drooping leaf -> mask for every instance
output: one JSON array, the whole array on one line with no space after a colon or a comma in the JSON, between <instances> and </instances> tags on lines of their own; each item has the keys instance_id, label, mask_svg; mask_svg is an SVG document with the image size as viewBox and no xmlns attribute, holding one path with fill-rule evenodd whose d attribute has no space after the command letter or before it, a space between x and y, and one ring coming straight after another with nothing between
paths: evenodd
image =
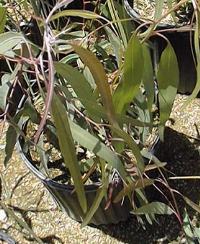
<instances>
[{"instance_id":1,"label":"drooping leaf","mask_svg":"<svg viewBox=\"0 0 200 244\"><path fill-rule=\"evenodd\" d=\"M120 201L123 197L131 193L132 191L133 193L136 189L145 188L147 186L152 185L154 182L154 180L150 179L140 179L134 182L132 182L122 189L117 195L114 200L115 203Z\"/></svg>"},{"instance_id":2,"label":"drooping leaf","mask_svg":"<svg viewBox=\"0 0 200 244\"><path fill-rule=\"evenodd\" d=\"M64 106L56 94L54 92L52 103L52 114L56 128L56 131L58 138L60 149L64 159L66 166L69 170L72 177L75 188L80 205L82 208L83 212L87 212L87 203L81 176L80 170L77 159L76 154L74 142L71 132L70 128L67 114Z\"/></svg>"},{"instance_id":3,"label":"drooping leaf","mask_svg":"<svg viewBox=\"0 0 200 244\"><path fill-rule=\"evenodd\" d=\"M183 229L185 233L187 238L194 238L194 232L193 234L192 224L188 215L186 211L185 210L185 215L183 221ZM187 241L189 242L187 243L190 243L191 239Z\"/></svg>"},{"instance_id":4,"label":"drooping leaf","mask_svg":"<svg viewBox=\"0 0 200 244\"><path fill-rule=\"evenodd\" d=\"M124 69L123 78L121 82L117 88L114 95L114 105L117 113L121 114L124 110L125 106L129 104L133 99L137 93L142 80L144 64L142 45L139 40L134 34L131 38L128 44L127 48L125 52Z\"/></svg>"},{"instance_id":5,"label":"drooping leaf","mask_svg":"<svg viewBox=\"0 0 200 244\"><path fill-rule=\"evenodd\" d=\"M89 210L83 221L83 224L82 222L81 227L85 227L89 222L94 214L98 208L102 200L107 193L107 185L105 181L105 184L98 189L95 197L93 201L92 205Z\"/></svg>"},{"instance_id":6,"label":"drooping leaf","mask_svg":"<svg viewBox=\"0 0 200 244\"><path fill-rule=\"evenodd\" d=\"M8 96L9 90L12 84L10 81L11 77L11 75L9 74L4 74L1 79L0 92L0 109L4 111L6 107L6 103Z\"/></svg>"},{"instance_id":7,"label":"drooping leaf","mask_svg":"<svg viewBox=\"0 0 200 244\"><path fill-rule=\"evenodd\" d=\"M116 1L114 1L114 5L116 10L117 10L119 16L119 20L121 24L123 27L126 37L126 38L128 41L131 37L131 35L133 31L135 28L133 21L131 21L130 17L127 13L127 11L126 11L124 6L118 2Z\"/></svg>"},{"instance_id":8,"label":"drooping leaf","mask_svg":"<svg viewBox=\"0 0 200 244\"><path fill-rule=\"evenodd\" d=\"M6 15L7 9L4 7L0 6L0 32L1 34L4 30L6 21Z\"/></svg>"},{"instance_id":9,"label":"drooping leaf","mask_svg":"<svg viewBox=\"0 0 200 244\"><path fill-rule=\"evenodd\" d=\"M150 203L145 205L141 207L136 209L137 210L132 211L132 213L137 215L150 214L156 214L161 215L165 214L170 215L174 213L174 211L167 205L161 202L152 202Z\"/></svg>"},{"instance_id":10,"label":"drooping leaf","mask_svg":"<svg viewBox=\"0 0 200 244\"><path fill-rule=\"evenodd\" d=\"M53 15L50 20L52 21L61 17L71 16L84 18L89 19L104 19L103 17L91 11L83 10L64 10L62 11L61 11Z\"/></svg>"},{"instance_id":11,"label":"drooping leaf","mask_svg":"<svg viewBox=\"0 0 200 244\"><path fill-rule=\"evenodd\" d=\"M127 44L127 41L125 33L125 31L121 22L121 19L119 17L118 12L115 6L114 1L108 0L107 3L108 7L112 20L114 23L115 27L117 30L119 37L122 41L123 44L126 48Z\"/></svg>"},{"instance_id":12,"label":"drooping leaf","mask_svg":"<svg viewBox=\"0 0 200 244\"><path fill-rule=\"evenodd\" d=\"M173 48L169 43L161 55L161 57L158 69L157 78L159 89L159 100L160 122L160 137L162 140L164 139L163 130L165 123L169 118L175 98L176 95L179 82L179 71L177 59L176 55Z\"/></svg>"},{"instance_id":13,"label":"drooping leaf","mask_svg":"<svg viewBox=\"0 0 200 244\"><path fill-rule=\"evenodd\" d=\"M13 48L20 44L20 43L24 42L24 36L22 34L14 32L8 32L0 34L0 54L4 55L5 54Z\"/></svg>"},{"instance_id":14,"label":"drooping leaf","mask_svg":"<svg viewBox=\"0 0 200 244\"><path fill-rule=\"evenodd\" d=\"M4 162L4 166L6 167L8 163L12 156L14 149L17 139L17 133L14 127L13 126L9 126L8 130L7 128L6 137L5 154Z\"/></svg>"},{"instance_id":15,"label":"drooping leaf","mask_svg":"<svg viewBox=\"0 0 200 244\"><path fill-rule=\"evenodd\" d=\"M153 68L151 59L150 52L149 48L145 45L143 45L143 49L144 65L145 68L144 68L142 81L144 85L145 93L145 95L147 99L147 101L149 112L151 112L152 107L154 100L154 90L155 86L154 83L154 79Z\"/></svg>"},{"instance_id":16,"label":"drooping leaf","mask_svg":"<svg viewBox=\"0 0 200 244\"><path fill-rule=\"evenodd\" d=\"M126 173L122 164L122 163L116 154L113 152L104 144L97 138L91 134L87 131L83 129L72 121L70 119L69 121L72 133L72 135L75 141L79 142L78 143L103 159L108 163L109 167L114 168L118 171L121 177L125 180L127 174Z\"/></svg>"},{"instance_id":17,"label":"drooping leaf","mask_svg":"<svg viewBox=\"0 0 200 244\"><path fill-rule=\"evenodd\" d=\"M86 79L85 79L84 75L74 68L67 64L62 63L58 62L55 62L55 68L57 72L58 73L64 78L67 80L67 81L71 86L75 92L78 98L81 102L91 115L93 115L92 111L90 112L90 104L92 104L96 107L97 111L99 106L100 107L101 106L97 103L95 95L90 85Z\"/></svg>"},{"instance_id":18,"label":"drooping leaf","mask_svg":"<svg viewBox=\"0 0 200 244\"><path fill-rule=\"evenodd\" d=\"M111 123L115 123L115 113L113 105L112 97L110 88L109 86L107 77L104 69L102 65L95 55L90 51L79 46L73 45L75 52L79 55L83 62L90 70L96 83L97 87L102 99L108 118Z\"/></svg>"},{"instance_id":19,"label":"drooping leaf","mask_svg":"<svg viewBox=\"0 0 200 244\"><path fill-rule=\"evenodd\" d=\"M200 213L200 206L199 205L195 203L187 197L185 196L183 196L184 199L189 206L199 213Z\"/></svg>"}]
</instances>

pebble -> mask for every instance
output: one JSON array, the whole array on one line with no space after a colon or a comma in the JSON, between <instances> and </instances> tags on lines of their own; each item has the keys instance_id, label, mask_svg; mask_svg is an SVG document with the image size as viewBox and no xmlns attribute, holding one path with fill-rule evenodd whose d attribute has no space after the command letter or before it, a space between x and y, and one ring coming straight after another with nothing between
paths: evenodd
<instances>
[{"instance_id":1,"label":"pebble","mask_svg":"<svg viewBox=\"0 0 200 244\"><path fill-rule=\"evenodd\" d=\"M2 209L0 209L0 221L4 223L7 221L7 216L6 212Z\"/></svg>"}]
</instances>

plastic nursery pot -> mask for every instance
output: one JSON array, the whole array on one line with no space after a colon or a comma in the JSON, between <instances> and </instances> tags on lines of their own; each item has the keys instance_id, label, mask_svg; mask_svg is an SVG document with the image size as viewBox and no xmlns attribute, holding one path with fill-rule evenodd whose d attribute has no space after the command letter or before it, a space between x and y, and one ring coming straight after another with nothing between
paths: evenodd
<instances>
[{"instance_id":1,"label":"plastic nursery pot","mask_svg":"<svg viewBox=\"0 0 200 244\"><path fill-rule=\"evenodd\" d=\"M190 28L186 26L178 27L172 24L161 23L157 25L156 30L160 31L165 37L169 40L173 47L175 51L178 61L180 73L180 81L178 89L178 92L184 94L191 94L196 84L196 79L197 79L195 62L192 50L193 49L191 41L194 35L194 31L190 29ZM168 43L160 36L155 36L149 39L152 41L154 47L153 52L155 69L159 62L160 57L162 52ZM145 22L137 12L132 8L130 4L131 0L124 0L124 7L127 13L133 20L137 26L141 25L145 26L142 28L148 28L149 24L145 23Z\"/></svg>"},{"instance_id":2,"label":"plastic nursery pot","mask_svg":"<svg viewBox=\"0 0 200 244\"><path fill-rule=\"evenodd\" d=\"M79 203L73 186L65 184L59 183L53 180L46 177L32 164L29 153L25 153L23 150L24 144L24 139L21 137L19 137L17 145L22 159L25 164L32 173L41 181L55 201L63 211L67 213L69 217L79 222L82 222L85 216L81 208ZM117 224L118 222L127 220L130 215L131 206L128 198L125 198L123 202L113 203L110 204L109 208L105 210L106 203L106 199L103 199L99 207L92 218L89 223L94 225L111 224ZM90 185L85 185L85 191L88 205L88 209L90 208L93 202L100 184L92 184ZM122 185L119 184L119 187L116 187L113 193L113 196L117 194L122 188Z\"/></svg>"}]
</instances>

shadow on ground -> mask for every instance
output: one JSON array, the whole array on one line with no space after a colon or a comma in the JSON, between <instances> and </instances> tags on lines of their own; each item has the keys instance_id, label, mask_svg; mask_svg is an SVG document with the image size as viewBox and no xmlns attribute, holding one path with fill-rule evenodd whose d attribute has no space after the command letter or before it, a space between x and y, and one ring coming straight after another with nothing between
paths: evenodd
<instances>
[{"instance_id":1,"label":"shadow on ground","mask_svg":"<svg viewBox=\"0 0 200 244\"><path fill-rule=\"evenodd\" d=\"M162 161L167 163L166 169L163 173L167 179L172 176L185 176L200 175L200 156L197 149L200 143L197 139L193 144L184 134L181 134L169 128L166 128L164 142L159 142L156 149L156 156ZM147 224L145 229L141 226L139 226L137 221L134 216L131 217L125 222L114 225L102 226L98 227L105 233L123 242L132 244L137 243L137 244L164 243L168 243L173 240L177 240L183 233L181 225L175 216L161 216L157 218L158 222L151 225ZM170 187L177 190L186 196L194 202L198 203L200 199L200 181L196 180L168 180ZM182 217L186 206L185 201L178 195L176 195L177 202L179 211ZM166 201L163 196L153 189L150 189L150 197L152 201L159 200ZM188 213L192 217L195 213L191 208L187 206ZM165 194L170 195L166 190ZM199 243L194 240L193 243ZM157 176L160 177L159 173Z\"/></svg>"}]
</instances>

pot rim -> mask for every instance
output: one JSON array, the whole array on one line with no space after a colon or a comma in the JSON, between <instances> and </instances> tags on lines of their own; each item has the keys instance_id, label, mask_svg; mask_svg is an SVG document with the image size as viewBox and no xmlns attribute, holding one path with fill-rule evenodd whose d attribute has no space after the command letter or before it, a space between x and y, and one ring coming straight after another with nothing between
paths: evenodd
<instances>
[{"instance_id":1,"label":"pot rim","mask_svg":"<svg viewBox=\"0 0 200 244\"><path fill-rule=\"evenodd\" d=\"M128 15L135 21L140 24L145 24L145 25L147 28L149 24L145 22L145 21L141 19L141 15L133 9L130 5L128 0L123 0L124 2L124 7ZM167 28L167 29L180 28L184 26L179 26L181 27L172 24L164 23L159 23L156 28L157 30ZM186 24L185 26L187 26Z\"/></svg>"},{"instance_id":2,"label":"pot rim","mask_svg":"<svg viewBox=\"0 0 200 244\"><path fill-rule=\"evenodd\" d=\"M23 141L22 137L18 137L17 144L16 143L17 149L22 159L25 163L29 170L34 173L34 175L38 178L44 183L48 185L50 185L57 188L60 188L72 191L73 190L75 189L73 185L65 184L57 182L46 176L35 167L33 165L24 152L22 148L23 142ZM94 183L92 184L84 185L84 189L88 192L95 191L101 186L101 183Z\"/></svg>"}]
</instances>

